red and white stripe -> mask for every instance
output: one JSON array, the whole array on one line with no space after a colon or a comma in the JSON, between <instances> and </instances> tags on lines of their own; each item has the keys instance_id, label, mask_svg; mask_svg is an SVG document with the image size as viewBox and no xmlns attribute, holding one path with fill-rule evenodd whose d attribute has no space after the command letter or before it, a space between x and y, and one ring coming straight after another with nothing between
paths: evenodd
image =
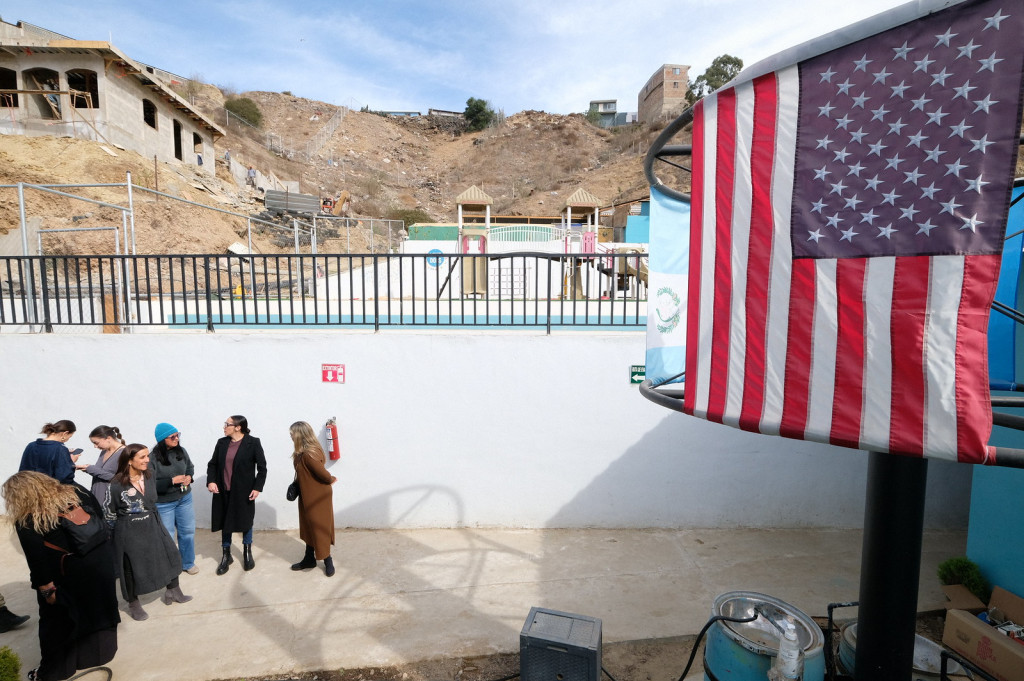
<instances>
[{"instance_id":1,"label":"red and white stripe","mask_svg":"<svg viewBox=\"0 0 1024 681\"><path fill-rule=\"evenodd\" d=\"M695 107L686 368L685 412L747 430L870 450L980 463L987 459L991 420L987 368L987 323L1000 265L999 255L957 255L793 260L790 236L800 82L796 65L708 96Z\"/></svg>"}]
</instances>

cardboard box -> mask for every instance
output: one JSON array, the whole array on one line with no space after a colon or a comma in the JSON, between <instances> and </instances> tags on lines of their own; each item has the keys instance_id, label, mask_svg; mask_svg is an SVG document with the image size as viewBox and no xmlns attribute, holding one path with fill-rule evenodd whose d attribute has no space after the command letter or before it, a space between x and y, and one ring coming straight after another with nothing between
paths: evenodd
<instances>
[{"instance_id":1,"label":"cardboard box","mask_svg":"<svg viewBox=\"0 0 1024 681\"><path fill-rule=\"evenodd\" d=\"M952 609L964 610L976 614L986 610L985 604L962 584L955 584L953 585L943 585L941 588L948 600L945 605L947 611Z\"/></svg>"},{"instance_id":2,"label":"cardboard box","mask_svg":"<svg viewBox=\"0 0 1024 681\"><path fill-rule=\"evenodd\" d=\"M1001 681L1024 681L1024 645L1000 633L971 613L960 610L950 610L947 614L942 642L947 646L988 672ZM1024 600L1001 587L995 587L988 607L998 609L1010 620L1019 624L1024 623Z\"/></svg>"}]
</instances>

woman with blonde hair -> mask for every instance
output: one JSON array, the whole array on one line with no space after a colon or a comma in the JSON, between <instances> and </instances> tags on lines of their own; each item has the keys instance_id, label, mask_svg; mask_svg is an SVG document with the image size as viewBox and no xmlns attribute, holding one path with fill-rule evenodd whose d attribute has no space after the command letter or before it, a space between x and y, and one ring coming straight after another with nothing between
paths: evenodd
<instances>
[{"instance_id":1,"label":"woman with blonde hair","mask_svg":"<svg viewBox=\"0 0 1024 681\"><path fill-rule=\"evenodd\" d=\"M338 480L325 469L326 456L311 426L306 422L299 421L290 425L290 433L294 446L292 457L296 478L299 484L300 492L298 499L300 538L306 545L304 559L290 567L294 571L314 568L318 560L324 560L325 574L330 577L336 573L330 551L335 539L332 484Z\"/></svg>"},{"instance_id":2,"label":"woman with blonde hair","mask_svg":"<svg viewBox=\"0 0 1024 681\"><path fill-rule=\"evenodd\" d=\"M116 654L118 615L112 548L99 506L89 492L78 486L63 484L48 475L33 471L23 471L12 476L3 484L2 493L6 508L6 517L14 524L29 567L31 585L36 590L39 613L40 666L29 673L29 678L46 681L66 679L79 670L106 664ZM68 521L62 521L62 516L73 516L80 521L89 519L85 527L99 528L86 545L66 529Z\"/></svg>"}]
</instances>

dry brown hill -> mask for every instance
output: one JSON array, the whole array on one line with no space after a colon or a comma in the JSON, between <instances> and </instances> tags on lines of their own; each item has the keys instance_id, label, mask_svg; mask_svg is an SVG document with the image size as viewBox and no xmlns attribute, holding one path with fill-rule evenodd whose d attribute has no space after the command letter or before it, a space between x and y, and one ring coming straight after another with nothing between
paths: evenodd
<instances>
[{"instance_id":1,"label":"dry brown hill","mask_svg":"<svg viewBox=\"0 0 1024 681\"><path fill-rule=\"evenodd\" d=\"M494 215L557 215L574 189L583 187L607 204L646 196L647 186L642 174L642 159L657 131L641 125L609 131L590 125L582 115L557 115L529 110L509 117L500 125L477 133L457 134L441 121L427 117L397 118L346 110L344 120L312 162L267 149L268 138L280 147L302 150L338 109L333 105L279 93L259 92L244 93L259 104L264 118L259 131L226 120L223 92L211 86L202 86L195 103L228 132L217 144L218 158L229 148L235 159L288 180L299 180L302 192L324 196L350 191L356 217L386 217L392 210L419 208L440 223L456 221L455 196L475 184L494 198ZM224 167L219 167L216 180L196 174L189 166L155 163L134 153L81 140L0 136L0 184L28 183L51 184L118 183L130 170L135 184L160 190L187 200L243 214L260 212L259 197L234 184ZM136 241L139 253L180 253L221 252L234 241L245 241L246 220L136 192ZM44 229L120 225L120 211L29 190L26 195L28 217L38 219ZM114 239L109 232L46 236L46 253L111 253ZM0 192L0 234L19 226L16 192L4 188ZM367 235L354 230L341 243L327 243L321 251L369 250ZM125 206L127 198L123 189L76 189L81 195ZM287 252L290 246L274 246L271 234L260 234L253 243L260 253Z\"/></svg>"}]
</instances>

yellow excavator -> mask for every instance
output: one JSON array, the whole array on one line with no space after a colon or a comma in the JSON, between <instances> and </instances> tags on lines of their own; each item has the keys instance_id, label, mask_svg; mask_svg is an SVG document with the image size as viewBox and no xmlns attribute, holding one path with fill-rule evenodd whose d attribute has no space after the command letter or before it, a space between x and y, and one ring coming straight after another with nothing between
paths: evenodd
<instances>
[{"instance_id":1,"label":"yellow excavator","mask_svg":"<svg viewBox=\"0 0 1024 681\"><path fill-rule=\"evenodd\" d=\"M344 190L335 198L333 206L331 209L331 214L338 217L349 215L351 206L350 193L346 190Z\"/></svg>"}]
</instances>

